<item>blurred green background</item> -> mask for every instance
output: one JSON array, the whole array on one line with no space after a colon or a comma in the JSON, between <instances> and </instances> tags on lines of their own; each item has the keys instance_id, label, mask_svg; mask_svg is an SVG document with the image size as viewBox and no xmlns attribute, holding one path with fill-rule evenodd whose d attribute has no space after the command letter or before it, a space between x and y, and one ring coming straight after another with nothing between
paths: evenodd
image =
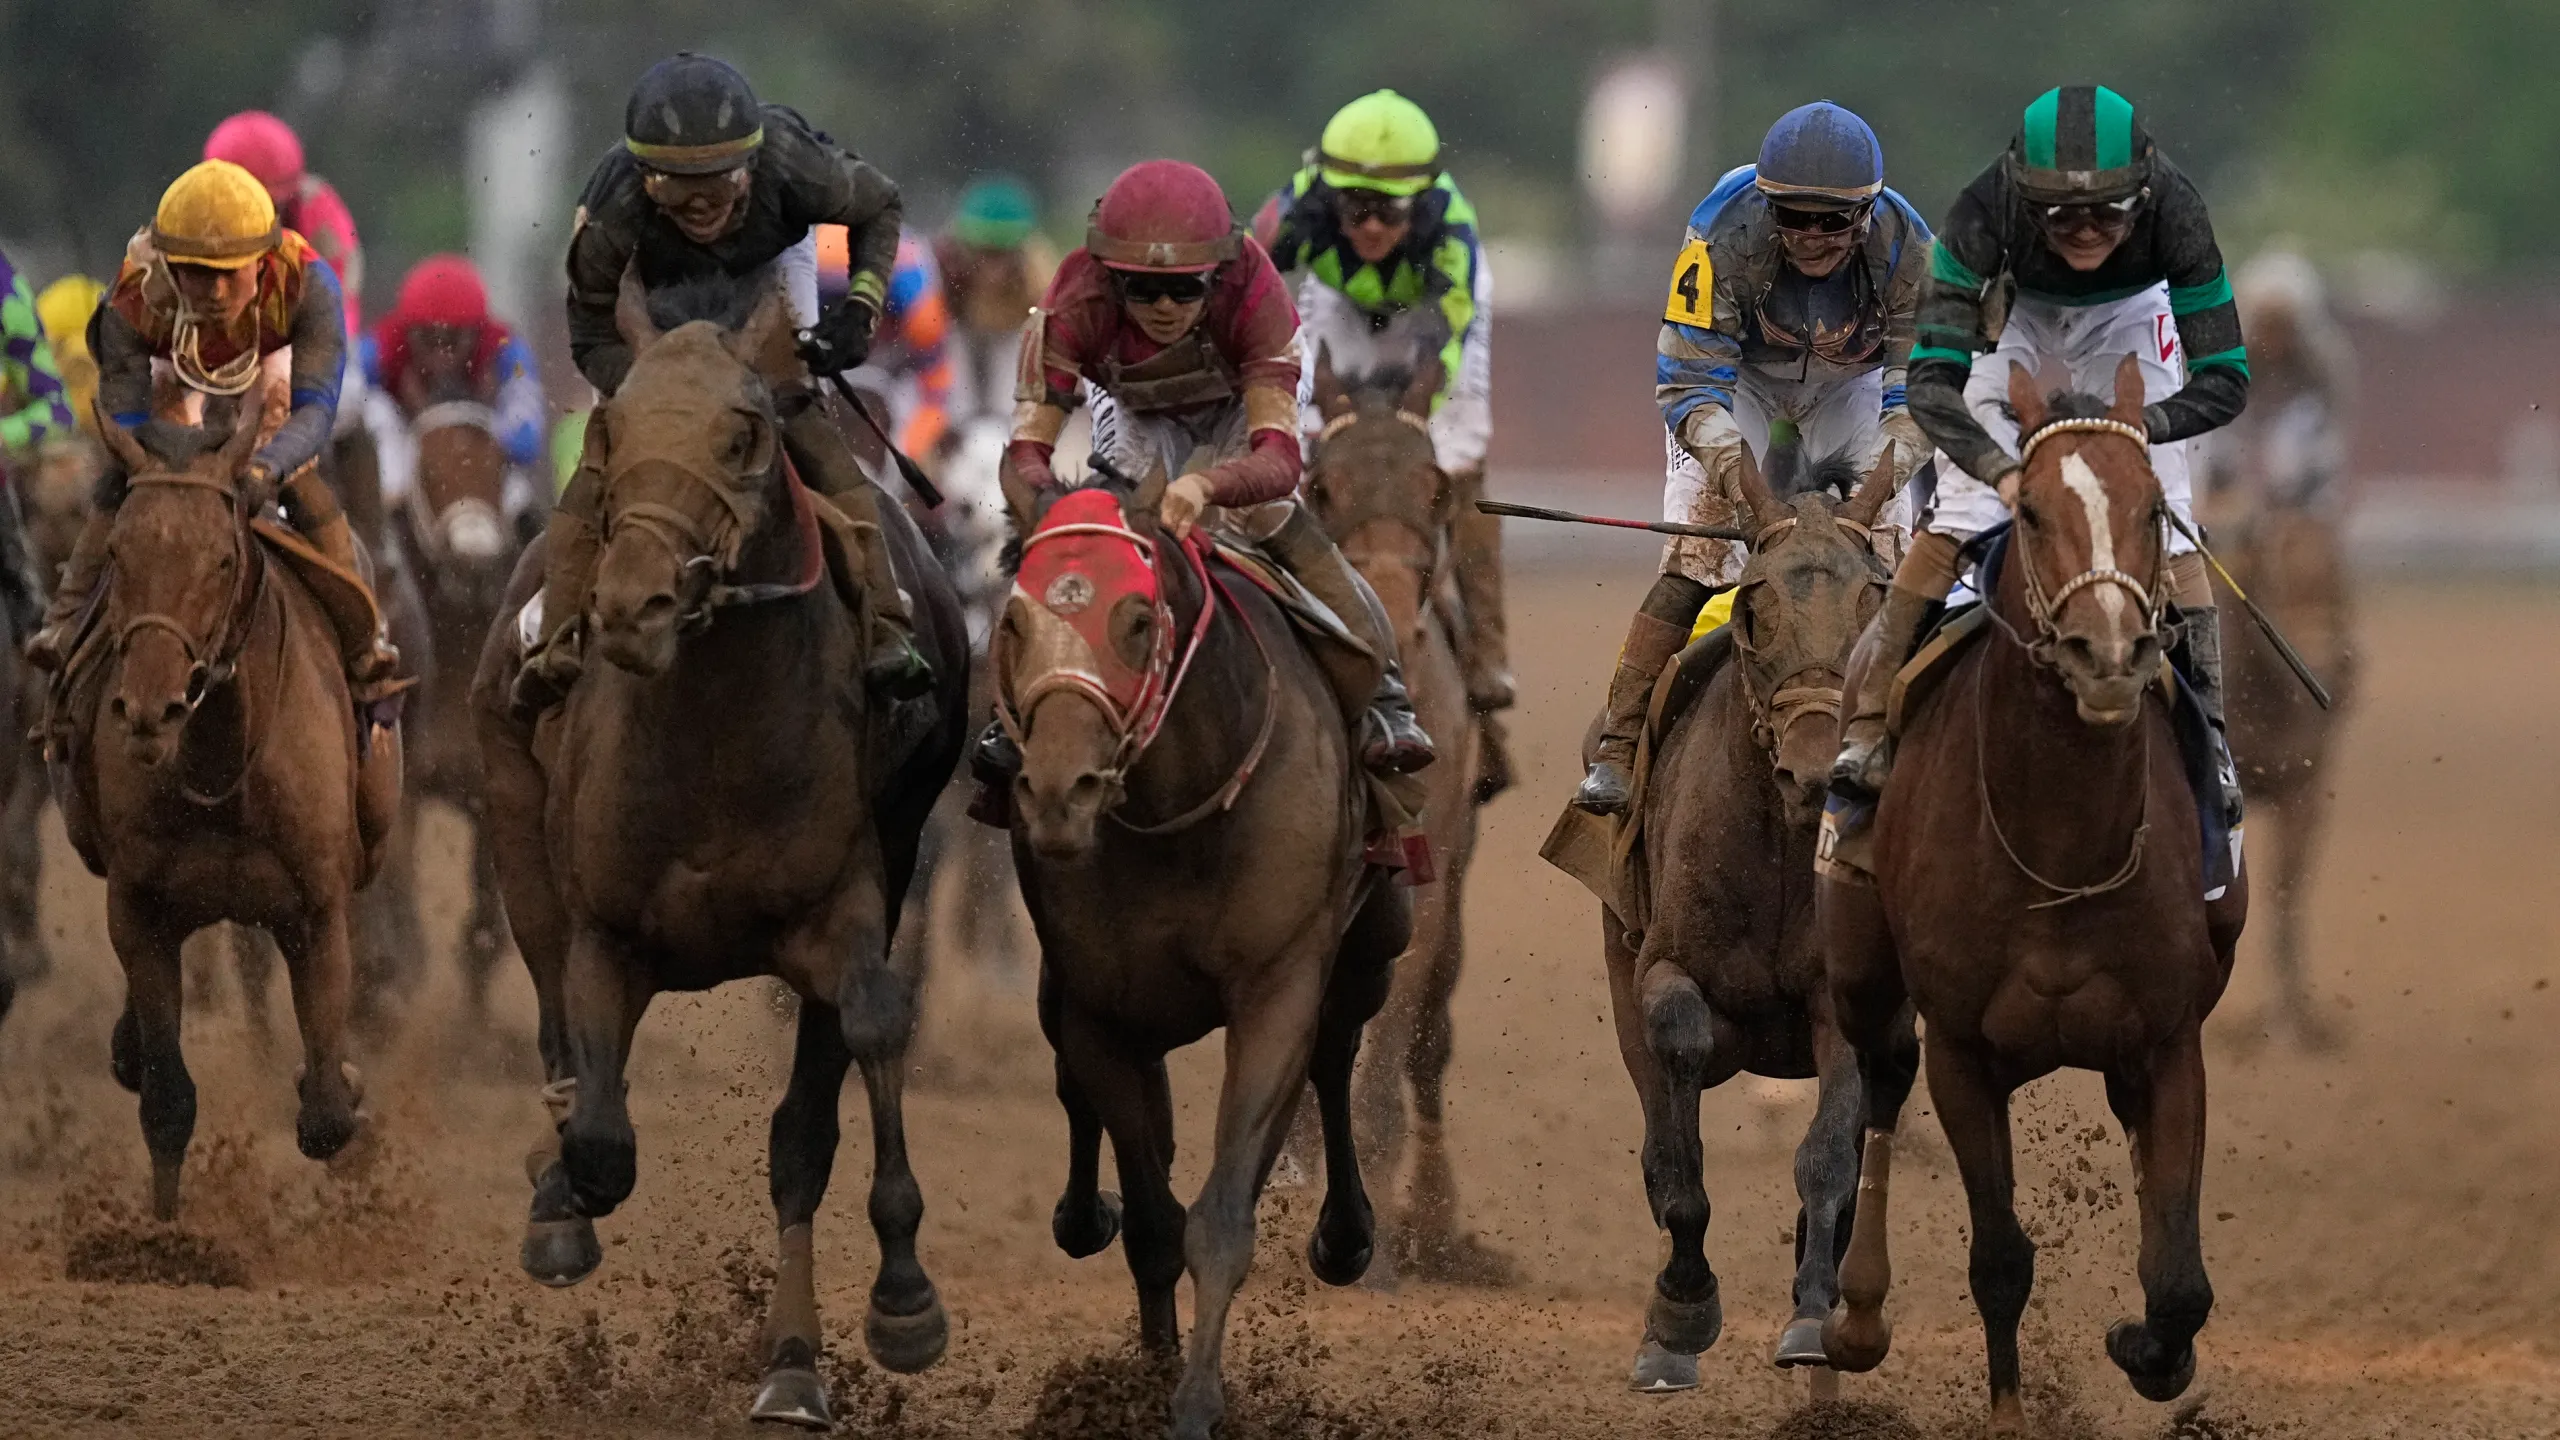
<instances>
[{"instance_id":1,"label":"blurred green background","mask_svg":"<svg viewBox=\"0 0 2560 1440\"><path fill-rule=\"evenodd\" d=\"M1992 0L1327 0L543 0L0 0L0 238L54 262L102 270L218 117L249 105L276 109L303 130L314 167L346 193L365 236L378 306L408 261L470 235L467 115L529 65L553 65L568 87L573 143L557 203L564 218L578 180L617 131L623 93L650 59L679 48L705 48L741 63L767 97L793 103L906 184L914 217L932 223L970 171L1003 167L1030 177L1049 199L1053 231L1072 238L1094 191L1120 163L1155 152L1195 159L1219 174L1244 212L1284 176L1336 104L1385 83L1420 99L1440 122L1450 164L1497 235L1544 243L1566 263L1589 230L1577 172L1579 114L1591 79L1608 59L1672 38L1697 87L1684 169L1688 194L1749 155L1766 124L1789 105L1826 96L1864 112L1884 138L1891 180L1933 217L2004 142L2024 101L2049 83L2104 79L2140 102L2164 148L2203 180L2234 250L2281 231L2326 259L2390 251L2452 278L2551 274L2560 255L2560 4L2541 0L2138 0L2028 5Z\"/></svg>"}]
</instances>

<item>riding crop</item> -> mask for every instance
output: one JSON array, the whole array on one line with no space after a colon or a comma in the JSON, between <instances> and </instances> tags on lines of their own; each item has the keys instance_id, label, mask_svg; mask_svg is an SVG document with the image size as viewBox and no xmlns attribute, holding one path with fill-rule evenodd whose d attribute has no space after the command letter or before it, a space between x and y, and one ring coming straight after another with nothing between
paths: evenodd
<instances>
[{"instance_id":1,"label":"riding crop","mask_svg":"<svg viewBox=\"0 0 2560 1440\"><path fill-rule=\"evenodd\" d=\"M1650 522L1603 516L1494 500L1478 500L1475 507L1481 512L1501 516L1644 531L1693 538L1716 539L1748 543L1754 538L1753 532L1736 528L1700 525L1675 522Z\"/></svg>"},{"instance_id":2,"label":"riding crop","mask_svg":"<svg viewBox=\"0 0 2560 1440\"><path fill-rule=\"evenodd\" d=\"M2199 531L2165 504L2161 509L2172 525L2192 543L2241 604L2315 702L2325 711L2334 708L2331 695L2273 621L2245 591L2238 582L2206 545Z\"/></svg>"},{"instance_id":3,"label":"riding crop","mask_svg":"<svg viewBox=\"0 0 2560 1440\"><path fill-rule=\"evenodd\" d=\"M877 419L853 392L840 375L829 373L826 377L849 408L861 417L864 423L883 443L905 483L928 508L939 508L944 502L943 495L924 473L918 463L898 448Z\"/></svg>"}]
</instances>

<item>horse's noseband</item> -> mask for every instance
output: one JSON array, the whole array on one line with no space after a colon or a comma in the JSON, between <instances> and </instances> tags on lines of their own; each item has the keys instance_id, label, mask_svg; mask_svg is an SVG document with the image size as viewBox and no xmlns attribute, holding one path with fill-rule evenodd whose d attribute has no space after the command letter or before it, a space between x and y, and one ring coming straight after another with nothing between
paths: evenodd
<instances>
[{"instance_id":1,"label":"horse's noseband","mask_svg":"<svg viewBox=\"0 0 2560 1440\"><path fill-rule=\"evenodd\" d=\"M128 481L129 488L157 486L207 489L221 496L234 511L234 556L239 562L232 593L220 619L221 632L209 640L201 639L173 617L156 611L131 616L116 635L113 653L121 659L137 635L154 630L168 634L176 641L189 664L188 682L181 698L185 715L191 716L212 692L235 677L238 649L246 641L249 591L264 571L255 565L255 547L248 537L248 518L236 485L184 472L138 475Z\"/></svg>"},{"instance_id":2,"label":"horse's noseband","mask_svg":"<svg viewBox=\"0 0 2560 1440\"><path fill-rule=\"evenodd\" d=\"M2113 566L2091 566L2078 573L2048 595L2025 549L2025 531L2022 526L2011 531L2028 611L2039 636L2028 648L2042 664L2062 638L2057 619L2064 604L2084 590L2103 585L2124 589L2133 599L2146 631L2156 631L2158 627L2158 597L2167 562L2166 545L2158 547L2153 577L2149 583ZM2108 418L2053 419L2030 434L2021 445L2021 464L2031 460L2036 448L2054 435L2068 433L2104 433L2131 440L2140 446L2146 473L2149 469L2149 435L2140 427ZM2159 501L2150 514L2153 526L2159 522Z\"/></svg>"}]
</instances>

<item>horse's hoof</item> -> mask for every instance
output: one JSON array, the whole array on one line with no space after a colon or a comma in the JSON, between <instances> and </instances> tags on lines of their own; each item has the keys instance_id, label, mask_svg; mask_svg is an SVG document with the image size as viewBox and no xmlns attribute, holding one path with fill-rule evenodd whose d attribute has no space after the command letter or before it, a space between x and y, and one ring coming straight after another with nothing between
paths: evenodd
<instances>
[{"instance_id":1,"label":"horse's hoof","mask_svg":"<svg viewBox=\"0 0 2560 1440\"><path fill-rule=\"evenodd\" d=\"M183 1157L167 1158L153 1157L153 1207L155 1219L163 1223L175 1221L178 1210Z\"/></svg>"},{"instance_id":2,"label":"horse's hoof","mask_svg":"<svg viewBox=\"0 0 2560 1440\"><path fill-rule=\"evenodd\" d=\"M1711 1349L1720 1336L1723 1322L1719 1290L1711 1277L1705 1297L1694 1301L1676 1300L1663 1294L1657 1285L1647 1308L1647 1333L1671 1351L1694 1356Z\"/></svg>"},{"instance_id":3,"label":"horse's hoof","mask_svg":"<svg viewBox=\"0 0 2560 1440\"><path fill-rule=\"evenodd\" d=\"M601 1247L590 1219L581 1216L560 1220L529 1220L520 1249L520 1264L528 1276L547 1287L562 1288L573 1286L588 1277L602 1263Z\"/></svg>"},{"instance_id":4,"label":"horse's hoof","mask_svg":"<svg viewBox=\"0 0 2560 1440\"><path fill-rule=\"evenodd\" d=\"M937 1295L930 1297L926 1309L909 1316L888 1315L874 1303L868 1310L865 1326L866 1341L873 1358L884 1368L901 1375L923 1372L941 1359L947 1349L949 1328L944 1308Z\"/></svg>"},{"instance_id":5,"label":"horse's hoof","mask_svg":"<svg viewBox=\"0 0 2560 1440\"><path fill-rule=\"evenodd\" d=\"M2179 1398L2191 1385L2196 1371L2196 1355L2192 1343L2185 1347L2175 1363L2163 1370L2153 1362L2161 1349L2142 1321L2124 1320L2111 1327L2106 1339L2106 1349L2110 1358L2123 1369L2137 1394L2158 1404Z\"/></svg>"},{"instance_id":6,"label":"horse's hoof","mask_svg":"<svg viewBox=\"0 0 2560 1440\"><path fill-rule=\"evenodd\" d=\"M1778 1340L1772 1361L1779 1369L1806 1366L1829 1368L1830 1362L1824 1343L1824 1319L1799 1315L1786 1326Z\"/></svg>"},{"instance_id":7,"label":"horse's hoof","mask_svg":"<svg viewBox=\"0 0 2560 1440\"><path fill-rule=\"evenodd\" d=\"M1083 1226L1076 1225L1064 1198L1053 1212L1053 1239L1061 1251L1073 1259L1088 1258L1108 1249L1122 1228L1122 1203L1116 1193L1104 1191L1096 1193L1094 1204Z\"/></svg>"},{"instance_id":8,"label":"horse's hoof","mask_svg":"<svg viewBox=\"0 0 2560 1440\"><path fill-rule=\"evenodd\" d=\"M315 1110L307 1106L297 1120L297 1142L301 1152L309 1159L327 1161L342 1152L361 1130L361 1117L351 1110L333 1109Z\"/></svg>"},{"instance_id":9,"label":"horse's hoof","mask_svg":"<svg viewBox=\"0 0 2560 1440\"><path fill-rule=\"evenodd\" d=\"M1849 1373L1867 1373L1880 1365L1889 1352L1893 1328L1880 1307L1864 1315L1851 1310L1844 1302L1834 1304L1824 1320L1821 1333L1821 1348L1831 1368Z\"/></svg>"},{"instance_id":10,"label":"horse's hoof","mask_svg":"<svg viewBox=\"0 0 2560 1440\"><path fill-rule=\"evenodd\" d=\"M766 1373L749 1414L752 1421L786 1425L818 1432L832 1431L834 1426L825 1389L814 1370L802 1367L781 1367Z\"/></svg>"},{"instance_id":11,"label":"horse's hoof","mask_svg":"<svg viewBox=\"0 0 2560 1440\"><path fill-rule=\"evenodd\" d=\"M1337 1256L1326 1243L1324 1231L1321 1224L1308 1241L1307 1257L1310 1268L1317 1278L1329 1286L1342 1287L1355 1283L1367 1272L1374 1253L1374 1240L1364 1240L1356 1249Z\"/></svg>"},{"instance_id":12,"label":"horse's hoof","mask_svg":"<svg viewBox=\"0 0 2560 1440\"><path fill-rule=\"evenodd\" d=\"M1632 1370L1630 1388L1637 1393L1664 1395L1695 1389L1699 1384L1699 1369L1697 1356L1670 1350L1648 1332L1637 1351Z\"/></svg>"}]
</instances>

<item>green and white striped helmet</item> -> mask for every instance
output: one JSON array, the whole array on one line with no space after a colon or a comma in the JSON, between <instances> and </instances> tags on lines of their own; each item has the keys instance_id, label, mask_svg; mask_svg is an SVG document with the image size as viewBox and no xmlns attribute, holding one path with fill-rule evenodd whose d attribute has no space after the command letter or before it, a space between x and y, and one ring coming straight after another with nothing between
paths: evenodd
<instances>
[{"instance_id":1,"label":"green and white striped helmet","mask_svg":"<svg viewBox=\"0 0 2560 1440\"><path fill-rule=\"evenodd\" d=\"M2052 205L2093 204L2121 201L2138 194L2150 178L2153 145L2131 102L2105 86L2081 85L2050 89L2030 103L2008 157L2012 177L2022 195L2032 203Z\"/></svg>"}]
</instances>

